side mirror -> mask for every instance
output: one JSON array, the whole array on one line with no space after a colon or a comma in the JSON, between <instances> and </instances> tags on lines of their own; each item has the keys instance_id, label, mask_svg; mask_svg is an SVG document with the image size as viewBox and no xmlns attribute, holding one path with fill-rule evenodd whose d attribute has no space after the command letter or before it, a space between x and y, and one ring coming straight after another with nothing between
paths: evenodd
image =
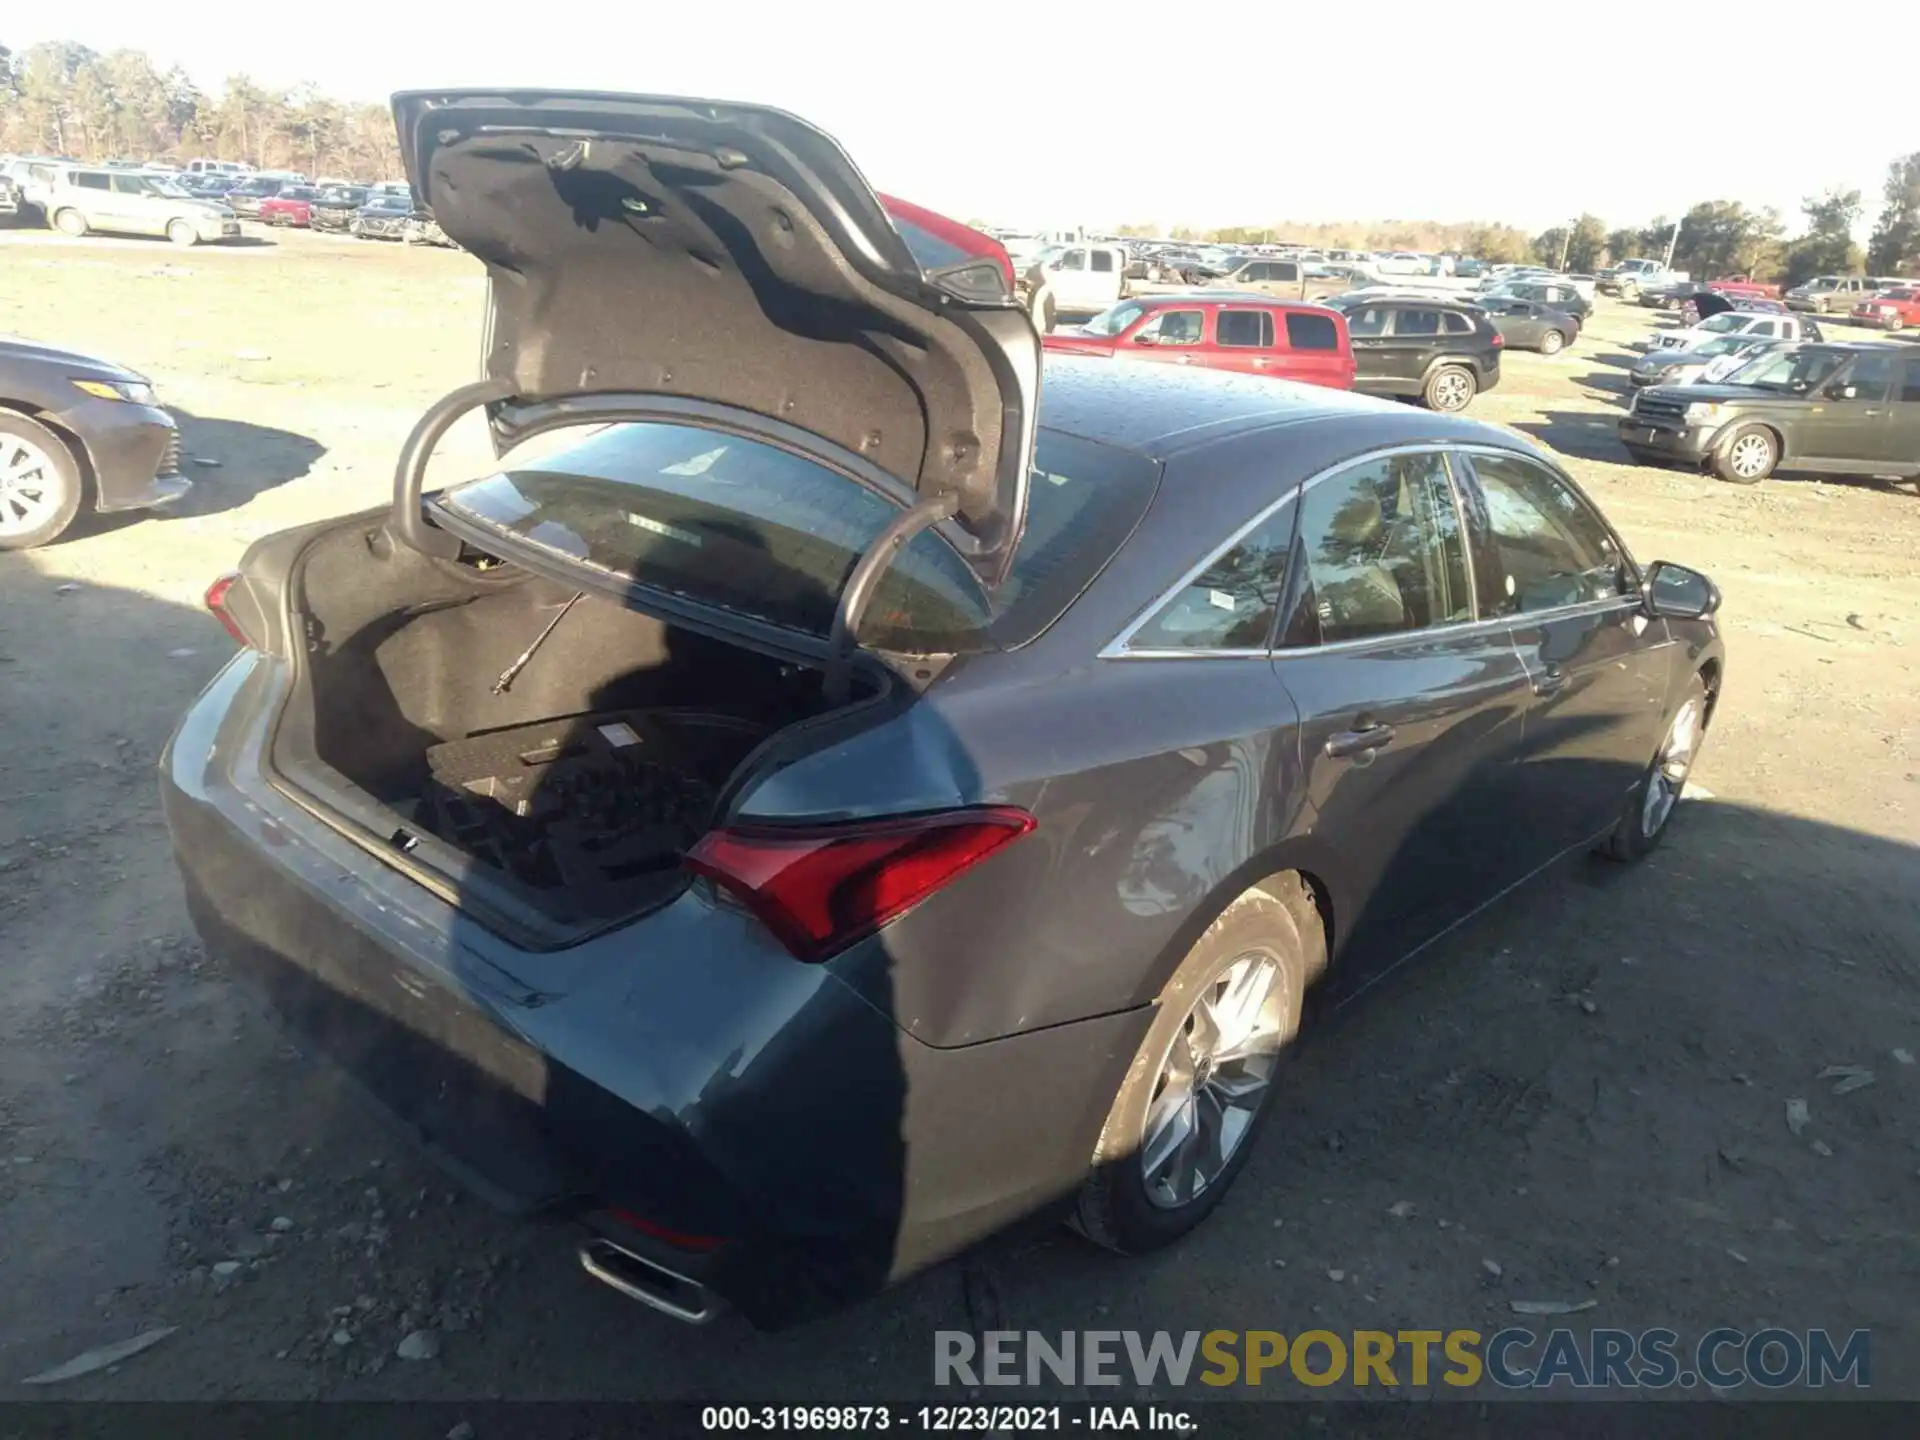
<instances>
[{"instance_id":1,"label":"side mirror","mask_svg":"<svg viewBox=\"0 0 1920 1440\"><path fill-rule=\"evenodd\" d=\"M1857 387L1850 384L1829 386L1824 392L1827 398L1839 401L1852 400L1857 397Z\"/></svg>"},{"instance_id":2,"label":"side mirror","mask_svg":"<svg viewBox=\"0 0 1920 1440\"><path fill-rule=\"evenodd\" d=\"M1702 619L1715 613L1721 604L1721 596L1716 586L1702 573L1672 562L1657 561L1647 571L1643 592L1647 611L1654 616L1684 619Z\"/></svg>"},{"instance_id":3,"label":"side mirror","mask_svg":"<svg viewBox=\"0 0 1920 1440\"><path fill-rule=\"evenodd\" d=\"M1158 343L1158 333L1151 331L1142 331L1132 337L1134 345L1152 345Z\"/></svg>"}]
</instances>

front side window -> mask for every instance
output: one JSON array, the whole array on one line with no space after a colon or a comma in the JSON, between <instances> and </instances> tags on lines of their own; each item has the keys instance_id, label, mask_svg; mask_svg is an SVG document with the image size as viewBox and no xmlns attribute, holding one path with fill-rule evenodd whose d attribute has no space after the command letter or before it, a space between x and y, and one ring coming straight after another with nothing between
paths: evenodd
<instances>
[{"instance_id":1,"label":"front side window","mask_svg":"<svg viewBox=\"0 0 1920 1440\"><path fill-rule=\"evenodd\" d=\"M74 174L72 182L75 187L98 191L108 191L110 187L110 178L106 173L82 172Z\"/></svg>"},{"instance_id":2,"label":"front side window","mask_svg":"<svg viewBox=\"0 0 1920 1440\"><path fill-rule=\"evenodd\" d=\"M1523 614L1619 596L1626 582L1625 557L1600 518L1574 490L1544 466L1520 456L1475 453L1471 461L1484 504L1500 574L1492 615Z\"/></svg>"},{"instance_id":3,"label":"front side window","mask_svg":"<svg viewBox=\"0 0 1920 1440\"><path fill-rule=\"evenodd\" d=\"M1199 310L1165 310L1141 327L1135 338L1160 346L1191 346L1201 344L1204 328L1204 316Z\"/></svg>"},{"instance_id":4,"label":"front side window","mask_svg":"<svg viewBox=\"0 0 1920 1440\"><path fill-rule=\"evenodd\" d=\"M1287 554L1293 531L1293 506L1283 506L1210 564L1161 607L1127 642L1131 651L1265 650L1283 587Z\"/></svg>"},{"instance_id":5,"label":"front side window","mask_svg":"<svg viewBox=\"0 0 1920 1440\"><path fill-rule=\"evenodd\" d=\"M1722 314L1715 315L1700 323L1697 329L1703 332L1716 333L1726 333L1745 329L1750 318L1738 312L1730 311Z\"/></svg>"},{"instance_id":6,"label":"front side window","mask_svg":"<svg viewBox=\"0 0 1920 1440\"><path fill-rule=\"evenodd\" d=\"M1056 268L1063 271L1080 271L1086 269L1086 252L1079 249L1065 251L1058 261Z\"/></svg>"},{"instance_id":7,"label":"front side window","mask_svg":"<svg viewBox=\"0 0 1920 1440\"><path fill-rule=\"evenodd\" d=\"M128 175L116 175L111 178L111 189L116 194L138 195L148 193L148 188L138 176Z\"/></svg>"},{"instance_id":8,"label":"front side window","mask_svg":"<svg viewBox=\"0 0 1920 1440\"><path fill-rule=\"evenodd\" d=\"M1418 630L1473 619L1464 542L1444 460L1438 452L1418 452L1366 460L1312 484L1302 495L1298 547L1305 559L1321 644L1330 644Z\"/></svg>"},{"instance_id":9,"label":"front side window","mask_svg":"<svg viewBox=\"0 0 1920 1440\"><path fill-rule=\"evenodd\" d=\"M1224 347L1249 348L1272 348L1274 335L1271 316L1264 311L1223 309L1217 315L1217 343Z\"/></svg>"}]
</instances>

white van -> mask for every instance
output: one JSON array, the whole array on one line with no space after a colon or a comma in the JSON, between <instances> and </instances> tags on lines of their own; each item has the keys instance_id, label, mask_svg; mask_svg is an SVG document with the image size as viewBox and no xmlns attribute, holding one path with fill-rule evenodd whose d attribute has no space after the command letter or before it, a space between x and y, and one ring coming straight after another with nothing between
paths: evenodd
<instances>
[{"instance_id":1,"label":"white van","mask_svg":"<svg viewBox=\"0 0 1920 1440\"><path fill-rule=\"evenodd\" d=\"M241 176L252 174L255 168L248 163L223 161L201 158L188 160L184 168L188 174L215 174Z\"/></svg>"}]
</instances>

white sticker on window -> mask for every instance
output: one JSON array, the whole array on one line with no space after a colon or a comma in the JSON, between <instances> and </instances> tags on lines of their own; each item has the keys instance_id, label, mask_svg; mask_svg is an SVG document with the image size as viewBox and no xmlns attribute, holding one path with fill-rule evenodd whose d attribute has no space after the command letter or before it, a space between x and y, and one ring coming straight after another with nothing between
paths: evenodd
<instances>
[{"instance_id":1,"label":"white sticker on window","mask_svg":"<svg viewBox=\"0 0 1920 1440\"><path fill-rule=\"evenodd\" d=\"M633 512L627 512L626 517L628 523L638 528L697 547L703 546L703 539L698 535Z\"/></svg>"},{"instance_id":2,"label":"white sticker on window","mask_svg":"<svg viewBox=\"0 0 1920 1440\"><path fill-rule=\"evenodd\" d=\"M1506 594L1510 597L1515 595L1517 587L1513 576L1509 574L1505 580L1505 586Z\"/></svg>"},{"instance_id":3,"label":"white sticker on window","mask_svg":"<svg viewBox=\"0 0 1920 1440\"><path fill-rule=\"evenodd\" d=\"M1217 590L1209 590L1209 602L1214 606L1231 612L1236 609L1236 603L1234 597L1228 593Z\"/></svg>"},{"instance_id":4,"label":"white sticker on window","mask_svg":"<svg viewBox=\"0 0 1920 1440\"><path fill-rule=\"evenodd\" d=\"M640 744L640 737L634 729L624 722L615 722L597 727L601 735L614 747L619 748Z\"/></svg>"}]
</instances>

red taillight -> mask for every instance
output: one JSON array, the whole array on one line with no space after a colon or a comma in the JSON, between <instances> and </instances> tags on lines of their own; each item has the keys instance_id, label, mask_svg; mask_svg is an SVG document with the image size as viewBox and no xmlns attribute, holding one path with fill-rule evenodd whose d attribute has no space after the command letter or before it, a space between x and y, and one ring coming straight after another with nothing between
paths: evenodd
<instances>
[{"instance_id":1,"label":"red taillight","mask_svg":"<svg viewBox=\"0 0 1920 1440\"><path fill-rule=\"evenodd\" d=\"M1491 344L1492 348L1497 349L1502 348L1504 344L1504 337L1496 330L1491 338Z\"/></svg>"},{"instance_id":2,"label":"red taillight","mask_svg":"<svg viewBox=\"0 0 1920 1440\"><path fill-rule=\"evenodd\" d=\"M1033 816L1011 807L983 807L911 817L815 827L743 826L709 832L690 850L685 863L745 905L801 960L818 961L869 935L1034 827Z\"/></svg>"},{"instance_id":3,"label":"red taillight","mask_svg":"<svg viewBox=\"0 0 1920 1440\"><path fill-rule=\"evenodd\" d=\"M877 197L924 273L963 299L992 300L1011 298L1017 289L1013 265L1005 246L993 237L917 204L882 194Z\"/></svg>"},{"instance_id":4,"label":"red taillight","mask_svg":"<svg viewBox=\"0 0 1920 1440\"><path fill-rule=\"evenodd\" d=\"M228 609L227 602L229 594L242 578L240 572L228 572L215 580L205 592L204 603L211 614L218 619L232 638L244 648L252 648L254 643L240 627Z\"/></svg>"}]
</instances>

